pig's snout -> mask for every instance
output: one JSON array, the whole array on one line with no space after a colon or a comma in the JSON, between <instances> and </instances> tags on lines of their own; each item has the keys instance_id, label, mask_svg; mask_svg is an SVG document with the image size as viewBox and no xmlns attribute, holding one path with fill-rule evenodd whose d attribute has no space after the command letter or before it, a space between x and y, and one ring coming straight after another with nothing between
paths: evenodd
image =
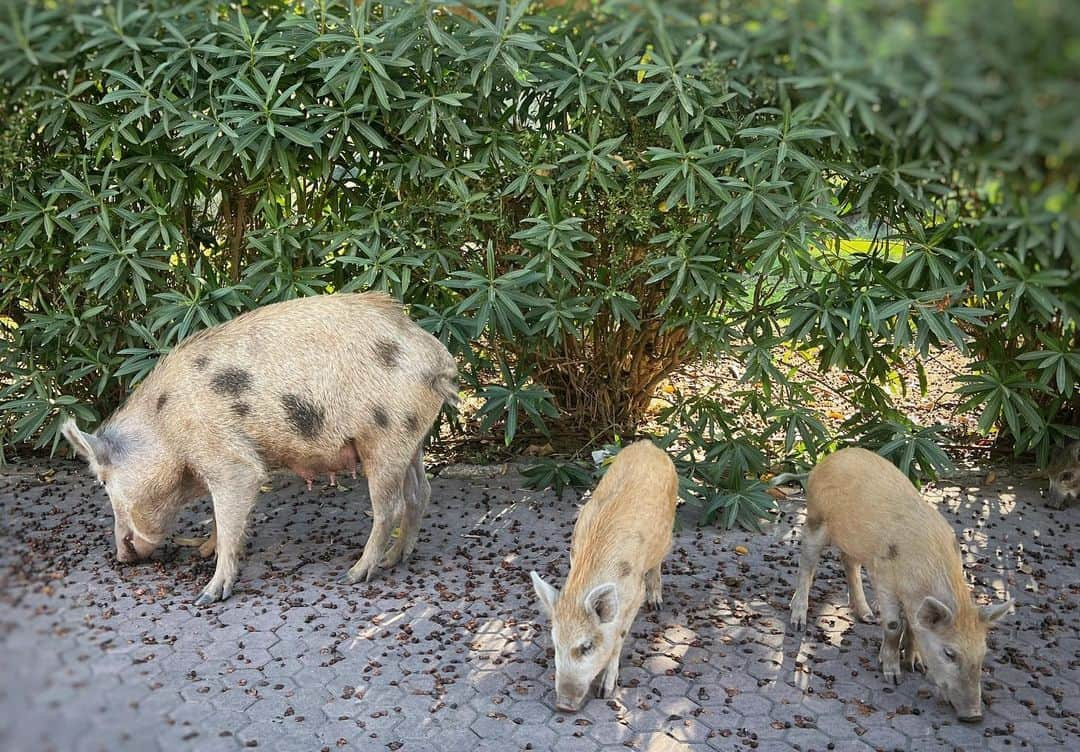
<instances>
[{"instance_id":1,"label":"pig's snout","mask_svg":"<svg viewBox=\"0 0 1080 752\"><path fill-rule=\"evenodd\" d=\"M957 715L957 719L963 723L978 723L982 721L982 711L981 690L973 693L962 693L960 698L949 698L949 703L953 708Z\"/></svg>"},{"instance_id":2,"label":"pig's snout","mask_svg":"<svg viewBox=\"0 0 1080 752\"><path fill-rule=\"evenodd\" d=\"M152 543L136 538L133 532L129 532L121 538L117 550L117 558L120 563L128 563L137 562L147 558L152 554L155 547Z\"/></svg>"},{"instance_id":3,"label":"pig's snout","mask_svg":"<svg viewBox=\"0 0 1080 752\"><path fill-rule=\"evenodd\" d=\"M120 563L130 563L138 560L138 553L134 544L132 534L129 534L123 537L117 551L117 558Z\"/></svg>"},{"instance_id":4,"label":"pig's snout","mask_svg":"<svg viewBox=\"0 0 1080 752\"><path fill-rule=\"evenodd\" d=\"M560 712L577 712L582 703L582 699L578 699L577 701L573 701L557 697L556 702L556 710Z\"/></svg>"},{"instance_id":5,"label":"pig's snout","mask_svg":"<svg viewBox=\"0 0 1080 752\"><path fill-rule=\"evenodd\" d=\"M574 684L564 683L560 683L556 681L556 710L563 712L577 712L583 703L587 692L587 686L579 686Z\"/></svg>"}]
</instances>

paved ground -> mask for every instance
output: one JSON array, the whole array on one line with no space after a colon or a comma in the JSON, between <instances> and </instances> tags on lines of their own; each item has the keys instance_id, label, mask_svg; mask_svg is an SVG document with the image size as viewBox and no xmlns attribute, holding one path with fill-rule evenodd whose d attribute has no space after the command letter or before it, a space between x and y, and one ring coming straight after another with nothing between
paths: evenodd
<instances>
[{"instance_id":1,"label":"paved ground","mask_svg":"<svg viewBox=\"0 0 1080 752\"><path fill-rule=\"evenodd\" d=\"M979 726L960 725L915 674L893 689L878 676L876 627L851 623L836 557L827 557L811 597L812 626L806 635L793 635L784 623L797 561L793 527L802 515L798 503L786 504L783 519L764 536L683 527L665 570L665 608L640 614L627 647L616 701L591 700L578 716L553 713L553 662L546 625L536 612L527 574L534 567L561 581L574 509L572 501L520 490L512 478L472 481L440 479L414 561L369 586L330 584L358 556L369 529L363 489L305 492L299 480L278 477L255 516L239 590L228 602L199 611L190 603L213 570L189 549L170 548L149 565L119 566L114 559L108 501L79 465L58 463L54 473L23 466L0 480L0 750L282 749L287 750L580 750L767 749L799 750L1080 748L1080 580L1075 559L1080 508L1053 514L1042 509L1035 480L1015 489L1006 478L987 488L945 488L942 508L962 534L970 575L981 599L1015 595L1020 608L992 635L984 679L985 721ZM193 535L204 506L182 519L181 534Z\"/></svg>"}]
</instances>

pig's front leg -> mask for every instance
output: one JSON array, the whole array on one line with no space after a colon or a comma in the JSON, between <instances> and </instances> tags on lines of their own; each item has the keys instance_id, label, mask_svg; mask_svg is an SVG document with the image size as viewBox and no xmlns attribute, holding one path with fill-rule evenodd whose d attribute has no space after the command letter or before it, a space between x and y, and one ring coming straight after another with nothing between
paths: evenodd
<instances>
[{"instance_id":1,"label":"pig's front leg","mask_svg":"<svg viewBox=\"0 0 1080 752\"><path fill-rule=\"evenodd\" d=\"M616 638L614 647L608 662L601 675L601 680L597 690L597 696L604 699L613 699L618 682L619 664L624 642L636 615L637 609L630 609L627 616L623 620Z\"/></svg>"},{"instance_id":2,"label":"pig's front leg","mask_svg":"<svg viewBox=\"0 0 1080 752\"><path fill-rule=\"evenodd\" d=\"M901 674L900 661L900 647L903 625L899 601L892 594L882 589L878 594L878 603L880 610L883 629L882 643L879 654L882 670L886 681L898 686Z\"/></svg>"},{"instance_id":3,"label":"pig's front leg","mask_svg":"<svg viewBox=\"0 0 1080 752\"><path fill-rule=\"evenodd\" d=\"M902 665L913 673L922 670L923 666L922 660L915 643L913 629L911 624L902 614L901 621L901 627L902 633L900 643L900 649L903 659Z\"/></svg>"},{"instance_id":4,"label":"pig's front leg","mask_svg":"<svg viewBox=\"0 0 1080 752\"><path fill-rule=\"evenodd\" d=\"M361 580L369 581L372 575L378 569L386 551L391 531L402 517L405 504L403 496L403 485L406 466L390 470L385 465L374 468L369 474L368 480L372 506L373 520L370 534L361 557L358 562L343 575L340 581L348 583L355 583Z\"/></svg>"},{"instance_id":5,"label":"pig's front leg","mask_svg":"<svg viewBox=\"0 0 1080 752\"><path fill-rule=\"evenodd\" d=\"M213 501L215 524L213 539L216 545L217 557L215 574L194 603L198 606L206 605L229 597L236 579L248 515L256 500L261 480L261 475L253 477L247 473L237 471L210 485Z\"/></svg>"},{"instance_id":6,"label":"pig's front leg","mask_svg":"<svg viewBox=\"0 0 1080 752\"><path fill-rule=\"evenodd\" d=\"M659 610L662 604L662 582L661 577L660 564L657 564L654 568L647 571L644 576L646 602L650 610Z\"/></svg>"},{"instance_id":7,"label":"pig's front leg","mask_svg":"<svg viewBox=\"0 0 1080 752\"><path fill-rule=\"evenodd\" d=\"M619 669L619 662L622 645L620 640L619 645L613 650L610 658L604 670L602 671L600 684L597 688L597 697L604 699L610 699L614 697L615 691L617 685Z\"/></svg>"}]
</instances>

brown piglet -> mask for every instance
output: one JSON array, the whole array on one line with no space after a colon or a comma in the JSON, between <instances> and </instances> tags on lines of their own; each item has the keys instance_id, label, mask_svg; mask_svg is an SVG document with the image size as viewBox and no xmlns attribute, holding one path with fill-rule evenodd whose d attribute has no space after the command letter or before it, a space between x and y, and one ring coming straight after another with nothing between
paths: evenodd
<instances>
[{"instance_id":1,"label":"brown piglet","mask_svg":"<svg viewBox=\"0 0 1080 752\"><path fill-rule=\"evenodd\" d=\"M879 656L885 678L894 684L899 681L901 651L911 669L921 663L943 698L951 704L961 721L976 722L982 717L981 680L988 627L1009 611L1013 601L980 607L974 602L963 570L959 547L953 529L939 512L923 500L908 478L886 459L862 448L845 448L825 458L808 475L806 522L803 530L797 588L791 602L791 624L801 630L806 624L809 591L822 549L830 543L839 548L848 583L850 605L860 619L870 621L873 615L862 589L861 566L865 565L875 589L884 634Z\"/></svg>"},{"instance_id":2,"label":"brown piglet","mask_svg":"<svg viewBox=\"0 0 1080 752\"><path fill-rule=\"evenodd\" d=\"M457 398L455 362L444 346L407 317L400 304L382 293L324 295L267 305L185 339L164 358L112 416L95 433L86 433L69 420L62 432L106 489L113 507L117 558L123 562L144 559L165 539L181 507L202 496L212 496L215 530L199 552L217 555L215 574L196 602L201 605L228 597L236 579L247 519L270 468L290 468L310 483L320 474L354 473L361 465L367 478L373 510L372 529L361 558L344 576L349 583L368 578L381 566L391 566L412 553L430 490L423 466L423 443L443 404ZM391 530L399 524L402 534L388 547Z\"/></svg>"},{"instance_id":3,"label":"brown piglet","mask_svg":"<svg viewBox=\"0 0 1080 752\"><path fill-rule=\"evenodd\" d=\"M670 548L678 488L676 469L667 454L648 441L640 441L621 450L615 457L589 500L582 506L571 538L570 569L563 591L559 592L533 571L530 576L542 608L551 619L556 668L556 708L566 711L578 710L594 680L603 672L597 692L599 697L612 698L617 682L620 656L625 638L643 601L657 608L661 602L661 563Z\"/></svg>"}]
</instances>

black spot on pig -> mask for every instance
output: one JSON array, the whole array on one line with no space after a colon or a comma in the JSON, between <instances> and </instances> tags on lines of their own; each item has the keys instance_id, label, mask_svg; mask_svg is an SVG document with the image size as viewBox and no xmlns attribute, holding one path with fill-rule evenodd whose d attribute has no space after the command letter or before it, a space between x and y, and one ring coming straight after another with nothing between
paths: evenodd
<instances>
[{"instance_id":1,"label":"black spot on pig","mask_svg":"<svg viewBox=\"0 0 1080 752\"><path fill-rule=\"evenodd\" d=\"M420 422L418 416L414 413L410 412L406 417L405 421L408 431L415 432L420 428Z\"/></svg>"},{"instance_id":2,"label":"black spot on pig","mask_svg":"<svg viewBox=\"0 0 1080 752\"><path fill-rule=\"evenodd\" d=\"M197 357L194 361L194 365L198 370L202 371L206 369L209 364L209 361L207 357L203 355Z\"/></svg>"},{"instance_id":3,"label":"black spot on pig","mask_svg":"<svg viewBox=\"0 0 1080 752\"><path fill-rule=\"evenodd\" d=\"M629 562L625 561L619 561L618 569L618 573L620 577L628 577L632 572L632 568Z\"/></svg>"},{"instance_id":4,"label":"black spot on pig","mask_svg":"<svg viewBox=\"0 0 1080 752\"><path fill-rule=\"evenodd\" d=\"M381 428L386 429L389 425L389 418L385 410L380 407L376 407L373 414L375 423Z\"/></svg>"},{"instance_id":5,"label":"black spot on pig","mask_svg":"<svg viewBox=\"0 0 1080 752\"><path fill-rule=\"evenodd\" d=\"M387 368L394 368L399 364L401 353L401 348L398 343L388 340L384 340L377 343L375 347L376 353L383 366Z\"/></svg>"},{"instance_id":6,"label":"black spot on pig","mask_svg":"<svg viewBox=\"0 0 1080 752\"><path fill-rule=\"evenodd\" d=\"M899 551L896 544L889 544L887 549L886 558L890 560L895 560L898 556Z\"/></svg>"},{"instance_id":7,"label":"black spot on pig","mask_svg":"<svg viewBox=\"0 0 1080 752\"><path fill-rule=\"evenodd\" d=\"M306 399L294 394L286 394L281 397L281 404L285 410L288 422L301 436L310 439L315 438L322 430L325 420L325 410Z\"/></svg>"},{"instance_id":8,"label":"black spot on pig","mask_svg":"<svg viewBox=\"0 0 1080 752\"><path fill-rule=\"evenodd\" d=\"M168 397L166 393L162 393L158 398L156 402L156 412L160 412L166 404Z\"/></svg>"},{"instance_id":9,"label":"black spot on pig","mask_svg":"<svg viewBox=\"0 0 1080 752\"><path fill-rule=\"evenodd\" d=\"M236 415L242 417L247 416L250 412L251 408L248 402L235 402L230 407L231 411Z\"/></svg>"},{"instance_id":10,"label":"black spot on pig","mask_svg":"<svg viewBox=\"0 0 1080 752\"><path fill-rule=\"evenodd\" d=\"M248 371L233 367L220 370L214 375L211 381L211 386L214 391L222 395L237 396L248 390L251 384L251 375Z\"/></svg>"}]
</instances>

